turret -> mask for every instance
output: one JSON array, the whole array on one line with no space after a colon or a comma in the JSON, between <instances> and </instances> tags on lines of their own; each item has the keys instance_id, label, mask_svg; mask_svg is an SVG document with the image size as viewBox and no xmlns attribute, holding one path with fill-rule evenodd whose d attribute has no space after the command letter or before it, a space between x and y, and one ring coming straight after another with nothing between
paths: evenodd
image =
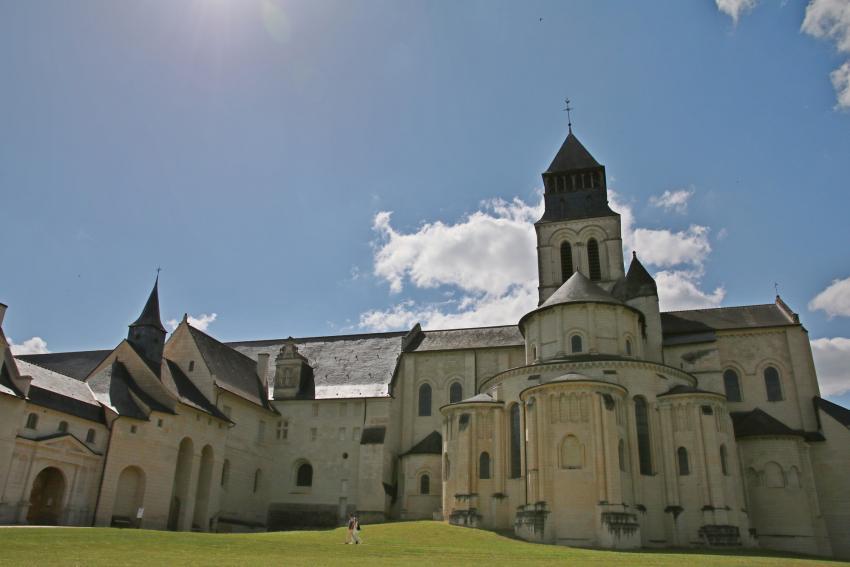
<instances>
[{"instance_id":1,"label":"turret","mask_svg":"<svg viewBox=\"0 0 850 567\"><path fill-rule=\"evenodd\" d=\"M129 326L129 330L127 340L139 353L151 363L153 368L159 368L162 358L166 332L161 322L158 295L158 275L154 286L139 318Z\"/></svg>"},{"instance_id":2,"label":"turret","mask_svg":"<svg viewBox=\"0 0 850 567\"><path fill-rule=\"evenodd\" d=\"M617 282L611 292L614 296L642 313L645 321L645 334L644 341L646 346L644 358L657 362L663 362L662 347L662 334L659 301L656 282L638 259L634 251L632 259L627 275Z\"/></svg>"}]
</instances>

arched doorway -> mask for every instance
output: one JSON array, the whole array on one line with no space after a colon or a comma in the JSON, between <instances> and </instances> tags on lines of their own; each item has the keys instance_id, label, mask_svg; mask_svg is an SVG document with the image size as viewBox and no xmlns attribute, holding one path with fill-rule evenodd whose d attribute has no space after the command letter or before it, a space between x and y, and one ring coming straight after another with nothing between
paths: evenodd
<instances>
[{"instance_id":1,"label":"arched doorway","mask_svg":"<svg viewBox=\"0 0 850 567\"><path fill-rule=\"evenodd\" d=\"M174 479L171 505L169 514L168 525L168 530L177 530L190 528L190 526L185 525L184 518L186 514L186 504L189 498L191 480L192 462L194 454L194 448L192 440L187 437L180 442Z\"/></svg>"},{"instance_id":2,"label":"arched doorway","mask_svg":"<svg viewBox=\"0 0 850 567\"><path fill-rule=\"evenodd\" d=\"M40 472L34 480L30 495L27 522L33 525L58 525L61 517L65 488L65 479L61 471L55 467L47 467Z\"/></svg>"},{"instance_id":3,"label":"arched doorway","mask_svg":"<svg viewBox=\"0 0 850 567\"><path fill-rule=\"evenodd\" d=\"M145 489L145 476L143 471L135 466L128 466L120 474L117 486L112 522L116 524L138 526L137 514L140 507L142 509Z\"/></svg>"},{"instance_id":4,"label":"arched doorway","mask_svg":"<svg viewBox=\"0 0 850 567\"><path fill-rule=\"evenodd\" d=\"M213 450L210 445L206 445L202 450L199 474L196 492L194 516L193 521L193 527L205 531L209 530L209 511L210 489L212 484L213 462Z\"/></svg>"}]
</instances>

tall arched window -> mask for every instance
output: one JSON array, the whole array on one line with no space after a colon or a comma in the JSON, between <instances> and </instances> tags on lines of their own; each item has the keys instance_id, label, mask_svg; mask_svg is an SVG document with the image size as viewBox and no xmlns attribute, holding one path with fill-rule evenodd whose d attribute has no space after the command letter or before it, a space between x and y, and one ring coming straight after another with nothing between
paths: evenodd
<instances>
[{"instance_id":1,"label":"tall arched window","mask_svg":"<svg viewBox=\"0 0 850 567\"><path fill-rule=\"evenodd\" d=\"M688 456L687 450L683 447L679 447L677 451L677 455L678 471L680 476L686 476L690 474Z\"/></svg>"},{"instance_id":2,"label":"tall arched window","mask_svg":"<svg viewBox=\"0 0 850 567\"><path fill-rule=\"evenodd\" d=\"M312 486L313 478L313 470L312 466L308 463L304 463L299 466L297 470L296 481L296 486L303 487L308 487Z\"/></svg>"},{"instance_id":3,"label":"tall arched window","mask_svg":"<svg viewBox=\"0 0 850 567\"><path fill-rule=\"evenodd\" d=\"M582 337L579 335L573 335L570 340L571 346L571 353L579 353L583 351L582 344Z\"/></svg>"},{"instance_id":4,"label":"tall arched window","mask_svg":"<svg viewBox=\"0 0 850 567\"><path fill-rule=\"evenodd\" d=\"M253 492L256 493L259 491L261 484L262 476L262 472L260 468L255 471L253 487Z\"/></svg>"},{"instance_id":5,"label":"tall arched window","mask_svg":"<svg viewBox=\"0 0 850 567\"><path fill-rule=\"evenodd\" d=\"M27 418L26 427L28 429L36 429L38 424L38 415L34 413L30 413Z\"/></svg>"},{"instance_id":6,"label":"tall arched window","mask_svg":"<svg viewBox=\"0 0 850 567\"><path fill-rule=\"evenodd\" d=\"M592 238L587 242L587 249L589 269L590 279L594 281L598 281L601 280L601 268L598 242Z\"/></svg>"},{"instance_id":7,"label":"tall arched window","mask_svg":"<svg viewBox=\"0 0 850 567\"><path fill-rule=\"evenodd\" d=\"M94 443L96 437L96 433L95 430L90 428L87 432L86 438L86 442L89 443Z\"/></svg>"},{"instance_id":8,"label":"tall arched window","mask_svg":"<svg viewBox=\"0 0 850 567\"><path fill-rule=\"evenodd\" d=\"M652 475L652 461L650 439L650 432L648 406L646 400L641 396L634 397L635 409L635 418L637 433L640 473L643 475Z\"/></svg>"},{"instance_id":9,"label":"tall arched window","mask_svg":"<svg viewBox=\"0 0 850 567\"><path fill-rule=\"evenodd\" d=\"M490 458L489 453L485 452L481 452L479 459L479 479L491 479L490 464Z\"/></svg>"},{"instance_id":10,"label":"tall arched window","mask_svg":"<svg viewBox=\"0 0 850 567\"><path fill-rule=\"evenodd\" d=\"M421 495L430 495L430 478L428 474L424 474L420 476L420 483L419 490Z\"/></svg>"},{"instance_id":11,"label":"tall arched window","mask_svg":"<svg viewBox=\"0 0 850 567\"><path fill-rule=\"evenodd\" d=\"M431 416L431 395L432 391L430 385L426 383L420 386L418 396L418 416Z\"/></svg>"},{"instance_id":12,"label":"tall arched window","mask_svg":"<svg viewBox=\"0 0 850 567\"><path fill-rule=\"evenodd\" d=\"M720 445L720 458L722 473L724 475L729 475L727 450L725 445Z\"/></svg>"},{"instance_id":13,"label":"tall arched window","mask_svg":"<svg viewBox=\"0 0 850 567\"><path fill-rule=\"evenodd\" d=\"M521 478L521 446L520 409L518 403L513 403L510 409L510 478Z\"/></svg>"},{"instance_id":14,"label":"tall arched window","mask_svg":"<svg viewBox=\"0 0 850 567\"><path fill-rule=\"evenodd\" d=\"M741 397L740 384L738 375L733 369L728 369L723 373L724 386L727 400L731 402L740 402L742 398Z\"/></svg>"},{"instance_id":15,"label":"tall arched window","mask_svg":"<svg viewBox=\"0 0 850 567\"><path fill-rule=\"evenodd\" d=\"M450 387L450 394L449 398L450 403L455 403L461 401L463 397L463 390L461 382L453 382Z\"/></svg>"},{"instance_id":16,"label":"tall arched window","mask_svg":"<svg viewBox=\"0 0 850 567\"><path fill-rule=\"evenodd\" d=\"M769 366L764 371L764 378L768 401L780 401L783 399L779 374L776 368Z\"/></svg>"},{"instance_id":17,"label":"tall arched window","mask_svg":"<svg viewBox=\"0 0 850 567\"><path fill-rule=\"evenodd\" d=\"M626 465L625 452L625 448L624 441L620 438L618 445L618 462L620 471L624 472L627 470Z\"/></svg>"},{"instance_id":18,"label":"tall arched window","mask_svg":"<svg viewBox=\"0 0 850 567\"><path fill-rule=\"evenodd\" d=\"M562 242L560 250L561 258L562 280L565 282L571 276L574 271L573 265L572 250L571 246L569 242Z\"/></svg>"},{"instance_id":19,"label":"tall arched window","mask_svg":"<svg viewBox=\"0 0 850 567\"><path fill-rule=\"evenodd\" d=\"M632 345L631 341L627 339L625 342L626 355L631 357L632 353Z\"/></svg>"},{"instance_id":20,"label":"tall arched window","mask_svg":"<svg viewBox=\"0 0 850 567\"><path fill-rule=\"evenodd\" d=\"M222 465L222 468L220 484L222 488L227 489L229 483L230 469L230 464L229 460L225 459Z\"/></svg>"},{"instance_id":21,"label":"tall arched window","mask_svg":"<svg viewBox=\"0 0 850 567\"><path fill-rule=\"evenodd\" d=\"M765 486L771 488L781 488L785 487L785 477L781 466L774 462L769 462L765 465L764 472Z\"/></svg>"},{"instance_id":22,"label":"tall arched window","mask_svg":"<svg viewBox=\"0 0 850 567\"><path fill-rule=\"evenodd\" d=\"M58 426L58 431L62 433L66 433L68 430L68 425L67 421L60 421L59 425Z\"/></svg>"}]
</instances>

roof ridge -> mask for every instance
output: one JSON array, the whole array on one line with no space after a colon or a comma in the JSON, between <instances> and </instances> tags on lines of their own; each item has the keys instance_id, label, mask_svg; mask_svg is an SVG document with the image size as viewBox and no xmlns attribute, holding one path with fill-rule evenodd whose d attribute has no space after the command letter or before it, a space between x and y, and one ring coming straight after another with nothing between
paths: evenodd
<instances>
[{"instance_id":1,"label":"roof ridge","mask_svg":"<svg viewBox=\"0 0 850 567\"><path fill-rule=\"evenodd\" d=\"M775 303L767 303L765 304L754 304L746 305L726 306L706 308L700 308L677 310L667 311L663 311L660 313L664 314L683 313L701 311L714 311L755 307L777 307Z\"/></svg>"},{"instance_id":2,"label":"roof ridge","mask_svg":"<svg viewBox=\"0 0 850 567\"><path fill-rule=\"evenodd\" d=\"M222 344L231 345L241 345L248 346L252 344L284 342L291 339L296 342L302 342L328 340L342 340L358 338L401 338L407 334L409 330L403 331L392 331L354 334L295 337L243 340L229 341Z\"/></svg>"},{"instance_id":3,"label":"roof ridge","mask_svg":"<svg viewBox=\"0 0 850 567\"><path fill-rule=\"evenodd\" d=\"M504 325L492 325L477 327L444 328L440 329L426 329L422 330L426 333L431 332L459 331L474 330L486 329L503 328L508 328L513 327L518 328L518 324L506 324Z\"/></svg>"}]
</instances>

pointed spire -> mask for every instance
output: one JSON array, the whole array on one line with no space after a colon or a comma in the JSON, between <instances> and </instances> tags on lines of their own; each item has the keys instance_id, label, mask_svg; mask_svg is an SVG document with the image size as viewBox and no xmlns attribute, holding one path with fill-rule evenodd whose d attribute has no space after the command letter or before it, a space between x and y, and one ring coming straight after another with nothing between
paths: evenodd
<instances>
[{"instance_id":1,"label":"pointed spire","mask_svg":"<svg viewBox=\"0 0 850 567\"><path fill-rule=\"evenodd\" d=\"M568 135L549 167L545 173L560 173L584 169L597 168L601 166L573 133L570 127Z\"/></svg>"},{"instance_id":2,"label":"pointed spire","mask_svg":"<svg viewBox=\"0 0 850 567\"><path fill-rule=\"evenodd\" d=\"M154 286L140 316L130 327L145 326L153 327L163 332L166 332L161 321L160 314L158 292L158 279L159 273L157 275Z\"/></svg>"},{"instance_id":3,"label":"pointed spire","mask_svg":"<svg viewBox=\"0 0 850 567\"><path fill-rule=\"evenodd\" d=\"M655 280L638 259L635 251L633 251L633 257L625 278L626 287L625 292L627 298L629 299L642 296L653 295L657 296L657 286Z\"/></svg>"}]
</instances>

